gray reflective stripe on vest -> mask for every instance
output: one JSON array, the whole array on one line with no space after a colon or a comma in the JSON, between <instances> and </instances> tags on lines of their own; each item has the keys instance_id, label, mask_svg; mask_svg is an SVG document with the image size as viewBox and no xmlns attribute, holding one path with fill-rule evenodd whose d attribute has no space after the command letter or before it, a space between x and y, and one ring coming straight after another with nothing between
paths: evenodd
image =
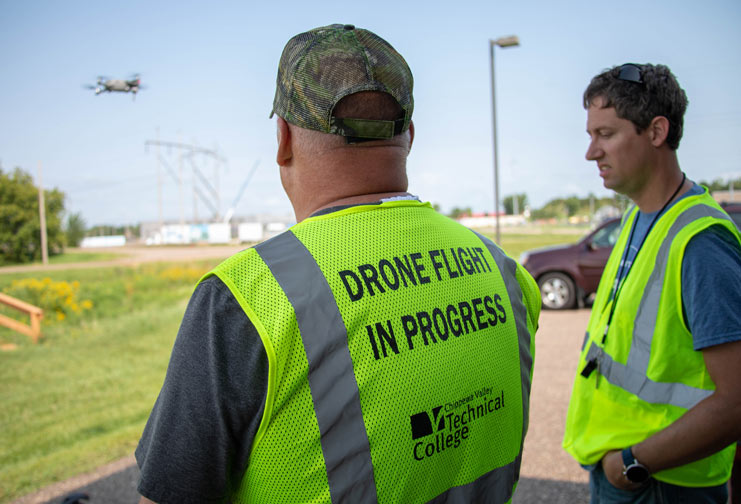
<instances>
[{"instance_id":1,"label":"gray reflective stripe on vest","mask_svg":"<svg viewBox=\"0 0 741 504\"><path fill-rule=\"evenodd\" d=\"M332 503L376 503L377 499L370 449L359 400L359 393L347 344L347 333L331 289L313 257L301 242L289 231L256 246L256 250L280 285L294 309L309 364L308 378L321 437L321 443L326 465ZM527 311L522 301L522 294L516 278L516 263L505 255L486 238L481 237L493 255L505 281L513 309L518 333L523 397L523 440L527 425L532 359L530 352L530 335L527 329ZM519 476L522 448L522 442L519 455L511 463L488 472L469 484L451 488L431 501L436 503L505 502L512 498L512 484Z\"/></svg>"},{"instance_id":2,"label":"gray reflective stripe on vest","mask_svg":"<svg viewBox=\"0 0 741 504\"><path fill-rule=\"evenodd\" d=\"M288 231L255 247L286 295L294 309L309 364L308 378L321 437L321 444L326 466L330 495L333 503L376 503L377 497L370 448L361 411L358 388L347 343L346 329L330 287L312 255L292 232Z\"/></svg>"},{"instance_id":3,"label":"gray reflective stripe on vest","mask_svg":"<svg viewBox=\"0 0 741 504\"><path fill-rule=\"evenodd\" d=\"M712 391L703 390L680 383L655 382L639 372L631 369L627 366L613 360L611 356L603 351L596 343L592 342L586 357L587 361L596 358L599 363L599 372L612 384L634 394L646 402L654 404L668 404L689 409L702 400L712 394Z\"/></svg>"},{"instance_id":4,"label":"gray reflective stripe on vest","mask_svg":"<svg viewBox=\"0 0 741 504\"><path fill-rule=\"evenodd\" d=\"M522 391L523 417L523 445L529 418L529 401L533 360L531 352L531 336L527 326L528 313L523 301L522 291L516 277L517 263L507 255L488 238L476 233L484 243L495 260L504 281L513 311L518 335Z\"/></svg>"},{"instance_id":5,"label":"gray reflective stripe on vest","mask_svg":"<svg viewBox=\"0 0 741 504\"><path fill-rule=\"evenodd\" d=\"M513 462L502 467L497 468L485 474L469 484L452 488L428 502L435 504L459 504L482 503L501 503L509 501L512 497L513 491L513 486L512 482L518 479L521 460L521 453Z\"/></svg>"},{"instance_id":6,"label":"gray reflective stripe on vest","mask_svg":"<svg viewBox=\"0 0 741 504\"><path fill-rule=\"evenodd\" d=\"M659 248L654 267L646 286L635 318L630 352L625 365L615 361L592 341L586 360L597 358L600 372L610 383L636 395L646 402L660 404L668 404L689 409L705 398L711 395L712 391L701 389L680 383L655 382L646 377L650 356L651 348L664 282L667 263L673 240L683 228L694 221L704 217L729 219L725 214L712 207L705 205L694 205L680 214L671 227Z\"/></svg>"},{"instance_id":7,"label":"gray reflective stripe on vest","mask_svg":"<svg viewBox=\"0 0 741 504\"><path fill-rule=\"evenodd\" d=\"M647 283L634 323L633 338L627 364L628 368L646 373L649 361L651 344L658 314L660 301L663 288L667 263L673 240L683 228L696 220L706 217L729 218L723 213L712 207L705 205L695 205L682 212L671 226L659 249L653 270Z\"/></svg>"},{"instance_id":8,"label":"gray reflective stripe on vest","mask_svg":"<svg viewBox=\"0 0 741 504\"><path fill-rule=\"evenodd\" d=\"M513 482L519 479L522 451L527 428L529 411L530 379L533 361L530 350L531 336L527 326L527 309L522 301L522 291L516 277L517 263L507 256L490 240L482 235L474 233L480 238L492 255L506 286L513 312L518 335L518 340L522 390L523 418L523 426L520 450L514 461L504 466L493 469L469 484L452 488L428 502L438 504L466 504L470 503L507 502L513 497Z\"/></svg>"}]
</instances>

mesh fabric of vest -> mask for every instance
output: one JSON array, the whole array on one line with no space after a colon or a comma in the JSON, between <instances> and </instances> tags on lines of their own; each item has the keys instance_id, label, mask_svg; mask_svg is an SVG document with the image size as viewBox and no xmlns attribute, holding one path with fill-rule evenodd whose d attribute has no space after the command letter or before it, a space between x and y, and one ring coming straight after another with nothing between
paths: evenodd
<instances>
[{"instance_id":1,"label":"mesh fabric of vest","mask_svg":"<svg viewBox=\"0 0 741 504\"><path fill-rule=\"evenodd\" d=\"M404 201L354 207L303 221L289 230L306 246L327 280L347 330L347 343L358 388L364 424L368 436L379 503L426 502L454 486L466 485L490 470L513 462L521 452L524 424L518 342L514 316L500 270L481 240L472 232L418 202ZM251 248L227 260L214 271L228 285L257 329L267 352L270 367L268 393L264 414L242 484L233 498L238 502L330 502L328 484L313 402L328 398L313 398L307 380L308 362L292 307L262 259ZM378 273L378 284L363 284L363 296L353 301L340 272L349 270L362 277L359 267L370 264ZM455 319L434 315L453 306L460 318L461 302L476 307L469 321L462 324L458 336ZM425 321L422 312L429 314L433 323L423 338L421 331L407 339L402 320ZM430 251L445 251L449 267L434 268ZM523 283L527 297L537 299L537 289L529 276ZM429 434L419 427L424 414L431 421ZM403 273L394 258L411 265L411 274ZM399 277L396 282L390 268L383 260L394 266ZM415 271L413 258L426 269ZM473 253L480 261L470 261Z\"/></svg>"},{"instance_id":2,"label":"mesh fabric of vest","mask_svg":"<svg viewBox=\"0 0 741 504\"><path fill-rule=\"evenodd\" d=\"M619 450L638 443L670 425L686 412L687 408L669 404L647 402L631 392L614 385L596 371L587 378L577 374L567 417L564 447L581 464L595 464L610 450ZM578 374L586 364L586 355L593 341L616 362L626 365L633 341L634 324L641 308L641 301L656 263L658 251L674 222L683 212L698 204L720 210L716 202L706 193L683 198L668 210L657 222L641 248L620 293L605 344L601 343L611 306L608 299L636 213L628 215L601 279L588 327L588 334L579 363ZM738 237L738 232L730 220L707 216L685 225L674 238L669 252L656 322L650 342L650 354L645 376L653 382L682 384L708 391L714 390L715 386L705 366L702 353L693 349L692 335L685 325L682 310L681 269L685 247L693 236L712 225L723 225ZM723 484L729 478L735 449L733 445L713 455L686 465L652 474L658 480L682 486L707 486Z\"/></svg>"}]
</instances>

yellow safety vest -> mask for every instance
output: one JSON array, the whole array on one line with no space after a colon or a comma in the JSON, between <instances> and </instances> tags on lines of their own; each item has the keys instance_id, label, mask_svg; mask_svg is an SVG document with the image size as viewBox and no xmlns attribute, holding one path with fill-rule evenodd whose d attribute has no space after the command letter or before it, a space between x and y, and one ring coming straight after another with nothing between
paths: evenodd
<instances>
[{"instance_id":1,"label":"yellow safety vest","mask_svg":"<svg viewBox=\"0 0 741 504\"><path fill-rule=\"evenodd\" d=\"M232 493L234 502L297 503L403 503L426 502L437 498L451 502L509 502L516 485L527 424L534 338L540 304L537 286L529 274L487 239L438 214L429 205L413 201L397 201L374 205L361 205L306 219L286 232L228 259L213 271L231 290L260 335L269 361L267 396L263 415L240 487Z\"/></svg>"},{"instance_id":2,"label":"yellow safety vest","mask_svg":"<svg viewBox=\"0 0 741 504\"><path fill-rule=\"evenodd\" d=\"M735 225L705 190L704 194L681 199L659 218L643 244L619 295L608 333L603 339L612 302L609 297L637 210L633 208L624 220L623 228L604 271L597 293L582 351L567 417L563 447L581 464L596 464L609 450L620 450L638 443L670 425L696 404L713 393L715 386L707 371L701 352L694 351L692 335L684 323L682 307L681 270L685 247L693 236L712 225L723 225L741 240ZM706 458L651 475L658 480L673 484L692 487L720 485L730 477L735 444ZM590 360L599 366L586 378L582 373Z\"/></svg>"}]
</instances>

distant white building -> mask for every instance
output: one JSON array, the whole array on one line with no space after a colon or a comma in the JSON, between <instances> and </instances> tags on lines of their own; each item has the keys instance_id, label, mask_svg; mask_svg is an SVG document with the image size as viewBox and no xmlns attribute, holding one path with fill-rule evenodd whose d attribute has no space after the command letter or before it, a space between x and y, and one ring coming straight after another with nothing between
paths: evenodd
<instances>
[{"instance_id":1,"label":"distant white building","mask_svg":"<svg viewBox=\"0 0 741 504\"><path fill-rule=\"evenodd\" d=\"M126 237L123 235L115 235L111 236L96 236L83 238L80 244L80 247L85 248L94 248L117 247L121 247L126 245Z\"/></svg>"},{"instance_id":2,"label":"distant white building","mask_svg":"<svg viewBox=\"0 0 741 504\"><path fill-rule=\"evenodd\" d=\"M713 198L719 203L741 203L741 189L737 190L733 190L726 191L713 191L712 194Z\"/></svg>"},{"instance_id":3,"label":"distant white building","mask_svg":"<svg viewBox=\"0 0 741 504\"><path fill-rule=\"evenodd\" d=\"M459 223L469 228L489 228L496 227L496 214L473 213L475 214L458 218ZM513 215L499 214L499 226L521 226L527 224L527 218L523 215Z\"/></svg>"},{"instance_id":4,"label":"distant white building","mask_svg":"<svg viewBox=\"0 0 741 504\"><path fill-rule=\"evenodd\" d=\"M263 240L265 235L262 223L256 222L247 222L238 224L238 239L240 243L251 242L259 242Z\"/></svg>"},{"instance_id":5,"label":"distant white building","mask_svg":"<svg viewBox=\"0 0 741 504\"><path fill-rule=\"evenodd\" d=\"M231 226L226 223L213 223L208 225L207 230L207 241L211 244L228 244L231 240Z\"/></svg>"},{"instance_id":6,"label":"distant white building","mask_svg":"<svg viewBox=\"0 0 741 504\"><path fill-rule=\"evenodd\" d=\"M146 222L141 224L141 239L148 245L191 244L195 243L226 244L235 242L242 243L256 243L262 241L282 232L296 222L291 216L278 216L265 214L241 219L232 219L231 222L193 223L178 224L169 222L161 226L155 222Z\"/></svg>"}]
</instances>

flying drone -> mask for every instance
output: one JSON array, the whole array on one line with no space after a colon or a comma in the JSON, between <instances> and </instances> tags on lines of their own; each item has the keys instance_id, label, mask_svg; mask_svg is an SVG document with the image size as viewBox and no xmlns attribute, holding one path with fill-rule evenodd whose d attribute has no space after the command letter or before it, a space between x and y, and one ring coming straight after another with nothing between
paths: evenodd
<instances>
[{"instance_id":1,"label":"flying drone","mask_svg":"<svg viewBox=\"0 0 741 504\"><path fill-rule=\"evenodd\" d=\"M142 88L139 74L135 74L129 79L110 79L101 75L97 79L96 85L85 85L84 88L94 90L96 95L105 92L122 92L126 93L131 92L134 100L137 93Z\"/></svg>"}]
</instances>

